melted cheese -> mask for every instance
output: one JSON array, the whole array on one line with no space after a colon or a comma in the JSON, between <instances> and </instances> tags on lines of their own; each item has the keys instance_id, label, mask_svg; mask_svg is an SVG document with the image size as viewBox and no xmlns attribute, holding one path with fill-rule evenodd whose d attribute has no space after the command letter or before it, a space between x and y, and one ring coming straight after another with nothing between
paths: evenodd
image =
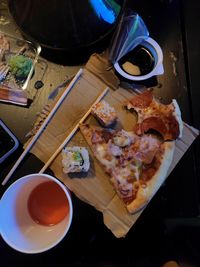
<instances>
[{"instance_id":1,"label":"melted cheese","mask_svg":"<svg viewBox=\"0 0 200 267\"><path fill-rule=\"evenodd\" d=\"M133 142L134 138L134 134L127 132L122 129L121 131L117 132L117 134L113 137L113 141L116 146L123 147L130 145Z\"/></svg>"},{"instance_id":2,"label":"melted cheese","mask_svg":"<svg viewBox=\"0 0 200 267\"><path fill-rule=\"evenodd\" d=\"M115 157L114 157L109 153L107 145L103 144L98 144L96 147L96 156L99 161L105 166L107 170L111 168L115 167L116 163L116 161Z\"/></svg>"}]
</instances>

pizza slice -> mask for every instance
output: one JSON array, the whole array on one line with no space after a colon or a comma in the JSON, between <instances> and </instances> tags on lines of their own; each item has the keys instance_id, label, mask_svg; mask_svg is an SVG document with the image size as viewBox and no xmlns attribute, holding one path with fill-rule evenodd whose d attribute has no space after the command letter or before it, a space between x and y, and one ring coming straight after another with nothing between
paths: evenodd
<instances>
[{"instance_id":1,"label":"pizza slice","mask_svg":"<svg viewBox=\"0 0 200 267\"><path fill-rule=\"evenodd\" d=\"M142 135L150 130L155 130L160 133L165 140L174 140L182 136L183 122L182 124L181 113L179 107L175 99L173 99L169 105L165 105L159 102L153 95L153 90L147 90L139 95L135 96L127 102L126 101L125 106L129 109L134 109L138 116L138 121L136 125L134 130L138 135Z\"/></svg>"},{"instance_id":2,"label":"pizza slice","mask_svg":"<svg viewBox=\"0 0 200 267\"><path fill-rule=\"evenodd\" d=\"M164 181L171 163L174 151L174 142L164 142L156 136L148 134L144 134L143 136L139 136L133 132L128 132L124 130L120 130L106 129L86 124L81 124L80 129L96 158L103 167L115 189L118 195L123 201L129 213L134 213L143 208L150 200Z\"/></svg>"}]
</instances>

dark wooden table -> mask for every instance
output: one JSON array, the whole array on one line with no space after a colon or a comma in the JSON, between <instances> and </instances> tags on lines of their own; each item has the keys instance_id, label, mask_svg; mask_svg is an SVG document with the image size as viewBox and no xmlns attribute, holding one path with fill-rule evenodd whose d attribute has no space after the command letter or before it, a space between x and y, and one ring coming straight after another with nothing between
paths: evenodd
<instances>
[{"instance_id":1,"label":"dark wooden table","mask_svg":"<svg viewBox=\"0 0 200 267\"><path fill-rule=\"evenodd\" d=\"M198 137L165 182L139 219L129 232L125 238L118 239L104 226L101 213L78 199L73 194L74 216L72 226L68 235L56 247L45 253L34 255L26 255L13 250L0 238L0 266L40 266L44 265L53 266L64 266L105 267L160 266L166 261L172 259L188 262L196 266L200 266L199 245L200 234L199 205L200 181L200 141ZM163 50L165 75L157 77L157 82L154 87L157 96L161 97L164 102L170 102L172 98L176 98L181 108L183 120L196 128L200 129L200 95L199 82L200 38L198 32L200 21L199 17L200 5L197 1L169 0L138 0L134 1L127 1L127 5L133 8L144 20L150 32L151 37L157 40ZM48 61L48 70L44 75L45 86L38 91L34 100L28 108L24 108L0 103L0 116L15 134L23 144L26 140L25 135L31 128L35 118L35 114L41 110L53 88L68 76L72 75L78 70L79 66L72 67L55 64ZM42 163L32 155L28 155L12 179L6 186L0 188L1 195L13 180L29 172L36 172L41 169ZM7 172L19 154L20 149L0 167L1 177ZM52 74L57 73L56 79ZM41 57L41 61L46 60Z\"/></svg>"}]
</instances>

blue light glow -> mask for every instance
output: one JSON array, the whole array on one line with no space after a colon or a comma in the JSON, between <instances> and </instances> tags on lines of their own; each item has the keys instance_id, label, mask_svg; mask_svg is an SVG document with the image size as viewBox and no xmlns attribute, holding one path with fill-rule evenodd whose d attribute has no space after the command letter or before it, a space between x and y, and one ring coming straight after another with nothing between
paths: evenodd
<instances>
[{"instance_id":1,"label":"blue light glow","mask_svg":"<svg viewBox=\"0 0 200 267\"><path fill-rule=\"evenodd\" d=\"M107 2L111 2L113 1L97 0L89 0L94 10L98 17L102 19L108 23L112 24L114 23L119 12L119 7L117 8L118 10L114 10L114 7L110 7L112 6ZM116 6L116 3L115 4Z\"/></svg>"}]
</instances>

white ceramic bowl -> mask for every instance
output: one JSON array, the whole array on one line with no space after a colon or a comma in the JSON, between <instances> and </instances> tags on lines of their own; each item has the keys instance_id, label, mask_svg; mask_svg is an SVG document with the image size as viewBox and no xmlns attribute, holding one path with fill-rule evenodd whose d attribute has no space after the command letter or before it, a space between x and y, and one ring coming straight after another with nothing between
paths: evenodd
<instances>
[{"instance_id":1,"label":"white ceramic bowl","mask_svg":"<svg viewBox=\"0 0 200 267\"><path fill-rule=\"evenodd\" d=\"M149 37L141 43L141 45L151 52L151 53L154 58L155 63L154 64L154 68L148 73L144 75L131 75L124 71L121 67L119 63L117 61L114 65L114 67L119 74L123 77L129 80L138 81L145 80L150 78L153 76L160 75L164 73L163 62L163 55L162 50L158 43L156 41Z\"/></svg>"},{"instance_id":2,"label":"white ceramic bowl","mask_svg":"<svg viewBox=\"0 0 200 267\"><path fill-rule=\"evenodd\" d=\"M19 179L15 182L6 190L1 199L0 206L0 232L2 237L9 246L18 251L26 253L38 253L46 251L53 247L61 241L67 233L70 227L72 219L73 214L73 210L71 198L67 188L58 180L50 175L44 174L30 174ZM44 226L35 222L34 221L29 214L27 206L27 202L30 194L33 189L39 184L46 181L53 181L57 183L63 190L68 200L69 208L69 212L67 216L60 222L52 226Z\"/></svg>"}]
</instances>

